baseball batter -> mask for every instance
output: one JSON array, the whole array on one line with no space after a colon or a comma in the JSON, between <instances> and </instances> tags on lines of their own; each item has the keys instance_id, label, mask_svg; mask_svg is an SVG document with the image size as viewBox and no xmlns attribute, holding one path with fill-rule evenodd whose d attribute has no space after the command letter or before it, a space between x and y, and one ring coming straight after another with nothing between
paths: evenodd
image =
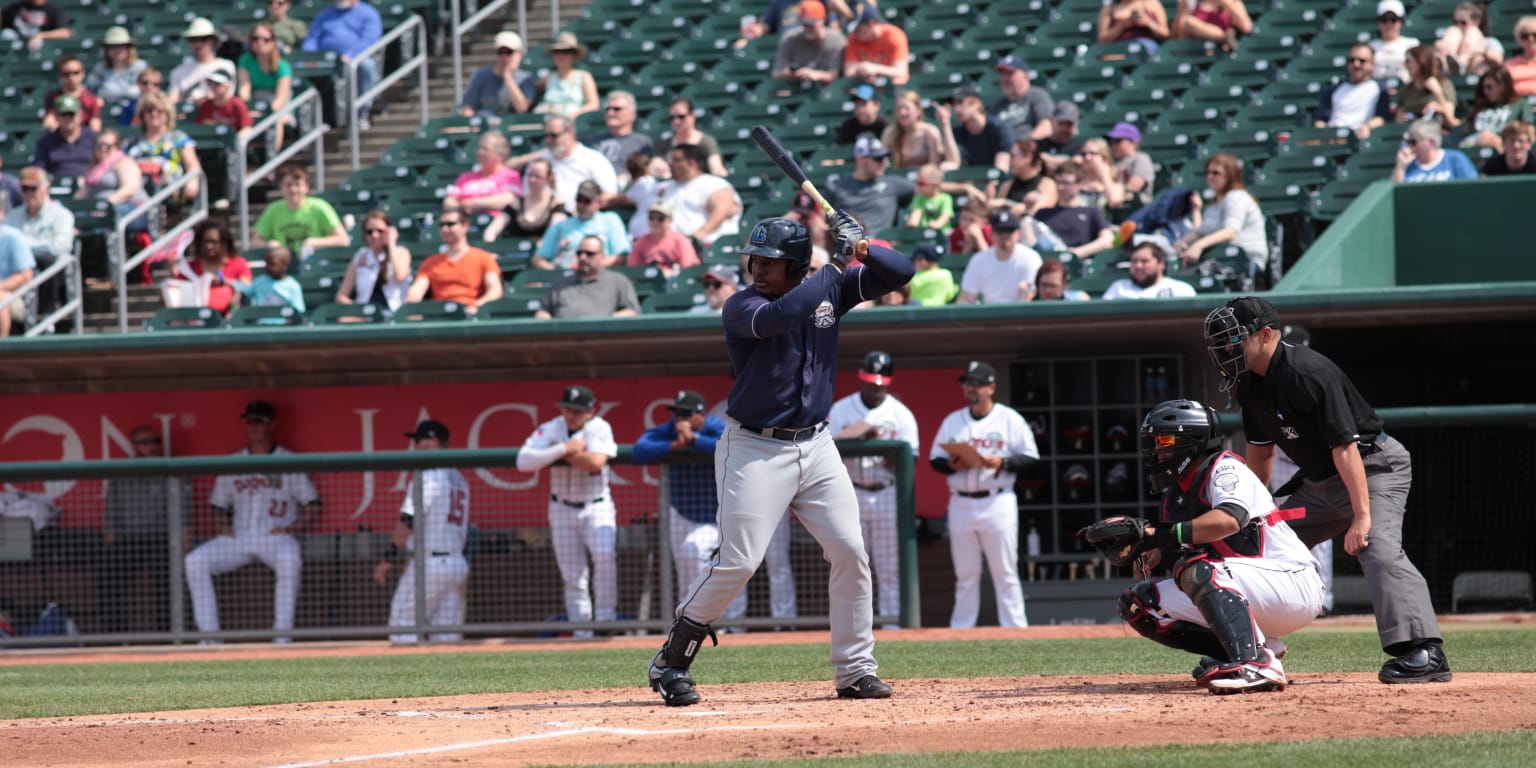
<instances>
[{"instance_id":1,"label":"baseball batter","mask_svg":"<svg viewBox=\"0 0 1536 768\"><path fill-rule=\"evenodd\" d=\"M1158 522L1117 516L1084 528L1081 533L1116 565L1132 563L1137 576L1145 576L1165 560L1172 561L1172 578L1139 581L1120 596L1119 614L1140 634L1163 645L1203 656L1193 672L1196 683L1216 694L1281 691L1288 682L1280 661L1285 646L1278 637L1308 626L1321 608L1323 587L1315 558L1285 521L1301 510L1279 510L1265 485L1236 454L1222 450L1222 436L1216 411L1195 401L1172 400L1153 407L1141 425L1142 455L1150 488L1163 496Z\"/></svg>"},{"instance_id":2,"label":"baseball batter","mask_svg":"<svg viewBox=\"0 0 1536 768\"><path fill-rule=\"evenodd\" d=\"M897 497L892 461L888 457L869 456L844 460L859 503L862 531L878 586L878 616L889 622L900 614L900 583L898 554ZM833 404L829 416L829 429L836 439L848 440L863 439L899 440L909 443L915 456L920 450L916 420L910 410L888 392L893 381L894 365L891 355L882 351L872 351L865 356L859 371L860 389Z\"/></svg>"},{"instance_id":3,"label":"baseball batter","mask_svg":"<svg viewBox=\"0 0 1536 768\"><path fill-rule=\"evenodd\" d=\"M716 519L718 506L712 461L708 463L670 463L666 468L670 498L669 513L669 541L676 573L676 587L679 591L688 589L705 569L720 544L720 530ZM717 443L725 428L724 419L707 415L706 402L702 394L689 390L681 390L669 408L673 414L673 420L652 426L635 442L632 459L639 464L655 464L669 456L693 453L713 457ZM747 611L747 592L743 590L726 610L725 619L743 618Z\"/></svg>"},{"instance_id":4,"label":"baseball batter","mask_svg":"<svg viewBox=\"0 0 1536 768\"><path fill-rule=\"evenodd\" d=\"M597 415L597 401L592 389L574 384L565 388L559 407L561 415L540 425L525 441L518 455L517 469L530 473L550 466L551 501L548 508L554 550L564 586L564 599L568 621L613 621L616 617L617 592L616 551L616 511L609 488L609 461L618 454L610 424ZM577 637L592 637L590 629L574 632Z\"/></svg>"},{"instance_id":5,"label":"baseball batter","mask_svg":"<svg viewBox=\"0 0 1536 768\"><path fill-rule=\"evenodd\" d=\"M786 218L768 218L754 226L741 252L748 257L754 285L728 299L722 316L735 380L727 406L728 424L715 452L722 544L715 558L677 608L677 618L647 672L650 683L669 706L691 705L701 700L689 670L704 640L715 636L710 625L721 617L760 564L772 534L791 508L819 543L830 566L829 591L832 660L838 697L862 699L890 697L893 689L876 675L869 566L857 516L857 498L825 421L832 403L840 318L856 305L903 286L914 274L910 261L889 248L872 243L862 265L848 266L865 234L851 215L839 210L828 221L837 238L837 252L826 266L807 278L812 249L810 236L803 224Z\"/></svg>"},{"instance_id":6,"label":"baseball batter","mask_svg":"<svg viewBox=\"0 0 1536 768\"><path fill-rule=\"evenodd\" d=\"M200 632L218 632L220 625L213 577L259 561L275 572L273 630L292 630L300 585L302 563L300 546L292 531L300 530L319 512L320 500L310 477L301 473L273 475L222 475L216 481L209 501L216 519L220 521L218 534L185 556L186 577L193 604L194 619ZM247 430L248 446L236 454L242 456L287 454L287 450L274 442L275 410L271 404L258 400L249 402L241 415ZM289 638L278 637L276 642L287 642Z\"/></svg>"},{"instance_id":7,"label":"baseball batter","mask_svg":"<svg viewBox=\"0 0 1536 768\"><path fill-rule=\"evenodd\" d=\"M415 479L408 486L389 550L375 568L374 580L383 585L394 563L404 557L406 564L393 596L389 621L391 627L416 627L416 537L419 519L421 545L427 549L425 576L427 625L443 626L463 624L465 615L465 590L470 566L464 554L469 524L470 493L467 481L456 468L421 469L423 512L418 515L415 503ZM405 437L412 438L416 451L434 451L448 447L449 429L436 420L424 420ZM461 639L458 633L436 632L429 635L431 641L452 642ZM392 634L390 640L399 643L417 642L417 634Z\"/></svg>"},{"instance_id":8,"label":"baseball batter","mask_svg":"<svg viewBox=\"0 0 1536 768\"><path fill-rule=\"evenodd\" d=\"M997 373L988 363L972 361L959 377L968 405L945 416L930 450L930 466L946 476L951 495L948 507L948 524L956 583L951 628L975 628L980 608L980 583L983 559L993 579L999 624L1004 627L1028 627L1018 563L1019 539L1018 503L1014 490L1017 473L1039 458L1032 430L1016 410L995 401Z\"/></svg>"}]
</instances>

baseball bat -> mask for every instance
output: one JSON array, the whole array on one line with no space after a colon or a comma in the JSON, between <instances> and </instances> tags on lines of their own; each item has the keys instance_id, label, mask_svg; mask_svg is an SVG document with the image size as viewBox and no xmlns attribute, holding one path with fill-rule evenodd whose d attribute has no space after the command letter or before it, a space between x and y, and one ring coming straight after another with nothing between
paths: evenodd
<instances>
[{"instance_id":1,"label":"baseball bat","mask_svg":"<svg viewBox=\"0 0 1536 768\"><path fill-rule=\"evenodd\" d=\"M766 127L759 125L752 128L750 135L752 141L774 162L776 166L816 203L831 223L835 210L822 194L793 157ZM862 259L868 255L868 239L861 239L856 245L856 256Z\"/></svg>"}]
</instances>

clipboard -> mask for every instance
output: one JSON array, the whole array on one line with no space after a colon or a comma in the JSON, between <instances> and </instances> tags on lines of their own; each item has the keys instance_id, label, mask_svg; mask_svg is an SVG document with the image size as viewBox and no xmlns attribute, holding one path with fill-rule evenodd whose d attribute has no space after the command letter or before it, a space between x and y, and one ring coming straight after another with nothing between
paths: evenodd
<instances>
[{"instance_id":1,"label":"clipboard","mask_svg":"<svg viewBox=\"0 0 1536 768\"><path fill-rule=\"evenodd\" d=\"M979 466L982 458L973 445L967 442L950 442L941 443L939 447L954 457L965 459L968 465L974 467Z\"/></svg>"},{"instance_id":2,"label":"clipboard","mask_svg":"<svg viewBox=\"0 0 1536 768\"><path fill-rule=\"evenodd\" d=\"M849 425L834 435L834 439L864 439L874 427L865 421L859 420Z\"/></svg>"}]
</instances>

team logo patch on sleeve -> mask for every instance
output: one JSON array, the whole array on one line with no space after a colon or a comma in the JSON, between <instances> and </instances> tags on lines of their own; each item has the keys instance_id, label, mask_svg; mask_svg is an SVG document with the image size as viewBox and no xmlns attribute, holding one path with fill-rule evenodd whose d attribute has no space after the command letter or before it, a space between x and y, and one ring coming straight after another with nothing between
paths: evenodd
<instances>
[{"instance_id":1,"label":"team logo patch on sleeve","mask_svg":"<svg viewBox=\"0 0 1536 768\"><path fill-rule=\"evenodd\" d=\"M1214 486L1224 493L1230 494L1234 492L1238 485L1240 479L1236 470L1231 468L1224 468L1216 472L1211 481Z\"/></svg>"},{"instance_id":2,"label":"team logo patch on sleeve","mask_svg":"<svg viewBox=\"0 0 1536 768\"><path fill-rule=\"evenodd\" d=\"M824 329L832 327L836 322L836 316L835 311L830 301L823 301L816 309L813 316L813 321L816 327Z\"/></svg>"}]
</instances>

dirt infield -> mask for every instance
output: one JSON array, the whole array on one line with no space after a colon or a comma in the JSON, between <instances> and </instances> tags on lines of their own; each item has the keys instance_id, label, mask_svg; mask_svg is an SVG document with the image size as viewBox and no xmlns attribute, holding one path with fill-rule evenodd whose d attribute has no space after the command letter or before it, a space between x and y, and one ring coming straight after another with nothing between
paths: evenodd
<instances>
[{"instance_id":1,"label":"dirt infield","mask_svg":"<svg viewBox=\"0 0 1536 768\"><path fill-rule=\"evenodd\" d=\"M1116 734L1126 745L1166 743L1175 729L1182 740L1292 740L1401 734L1410 721L1415 734L1536 728L1536 675L1459 673L1450 685L1382 686L1369 674L1298 674L1284 693L1219 698L1194 688L1187 677L1135 675L896 680L897 696L885 701L837 701L828 683L704 684L702 705L669 710L643 687L287 705L0 722L0 750L7 764L36 766L145 765L295 766L357 761L372 765L569 765L830 756L906 752L976 751L1102 745L1104 734ZM386 654L575 647L572 643L509 643L443 649L394 648L353 644L324 648L226 647L217 650L15 655L4 663L240 658L373 653ZM968 631L922 630L882 633L880 641L1123 636L1123 626ZM734 635L731 643L824 642L824 632ZM610 647L654 648L657 638L622 638L604 641ZM1241 706L1245 722L1264 725L1230 730L1234 709ZM1079 727L1089 718L1100 726L1090 730Z\"/></svg>"}]
</instances>

